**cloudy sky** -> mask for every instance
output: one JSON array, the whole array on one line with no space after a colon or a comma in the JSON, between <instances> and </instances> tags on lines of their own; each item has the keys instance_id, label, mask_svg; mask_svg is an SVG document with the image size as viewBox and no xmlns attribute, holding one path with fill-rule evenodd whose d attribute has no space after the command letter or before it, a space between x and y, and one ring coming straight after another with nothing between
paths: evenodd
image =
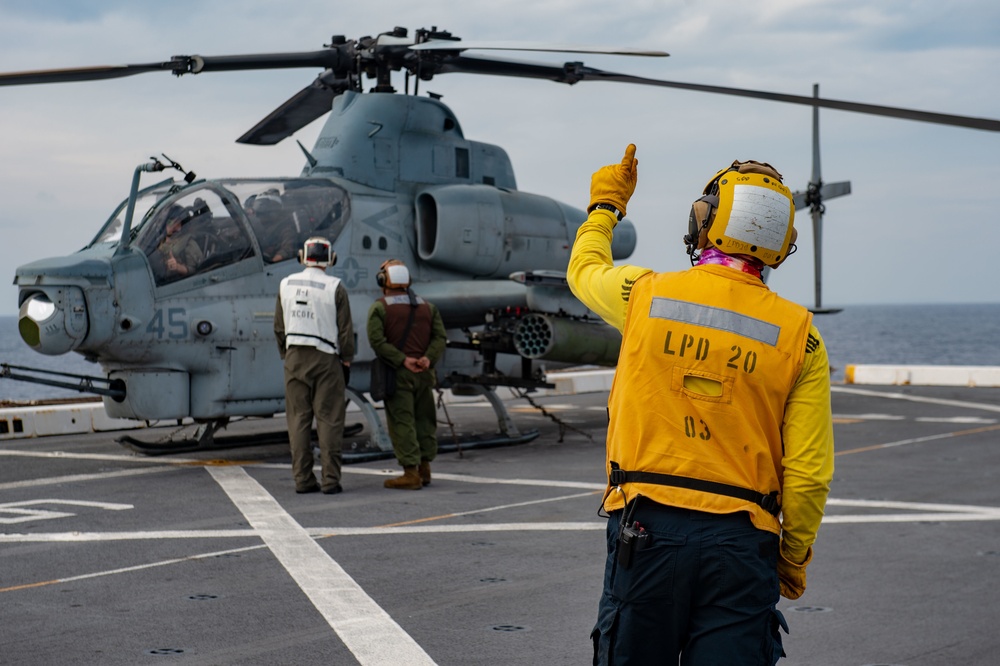
<instances>
[{"instance_id":1,"label":"cloudy sky","mask_svg":"<svg viewBox=\"0 0 1000 666\"><path fill-rule=\"evenodd\" d=\"M542 53L515 54L516 59L556 64L577 59L592 67L656 78L809 95L818 82L822 97L1000 119L1000 4L983 0L949 3L926 0L772 0L766 3L736 3L719 0L549 0L545 2L345 1L174 0L168 3L0 0L0 71L163 61L176 54L218 55L319 49L338 33L353 39L401 27L439 27L468 40L504 40L641 47L668 51L669 59ZM278 72L220 73L176 78L161 72L102 82L0 88L0 232L0 315L16 314L15 266L28 261L72 252L83 246L127 193L135 165L163 152L204 177L298 175L304 160L293 139L272 147L236 145L235 139L316 76L316 70L287 70ZM640 234L633 262L666 271L688 266L681 241L690 204L710 176L736 158L771 162L794 190L805 188L811 169L811 111L808 107L627 84L582 82L574 86L501 77L443 75L421 88L441 94L458 116L468 138L501 145L513 161L520 188L585 208L591 172L619 158L627 142L638 144L640 182L628 211ZM995 253L1000 244L1000 192L993 177L1000 146L999 134L834 111L821 111L823 181L851 180L853 195L828 202L824 237L823 304L999 302ZM814 305L812 240L808 215L797 220L800 251L772 276L771 287L800 304ZM324 123L319 119L294 136L310 147Z\"/></svg>"}]
</instances>

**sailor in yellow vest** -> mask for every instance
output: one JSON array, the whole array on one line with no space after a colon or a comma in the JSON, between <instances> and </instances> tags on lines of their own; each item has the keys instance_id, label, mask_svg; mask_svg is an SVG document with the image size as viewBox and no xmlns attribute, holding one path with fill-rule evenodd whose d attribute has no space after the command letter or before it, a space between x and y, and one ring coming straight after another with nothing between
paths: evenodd
<instances>
[{"instance_id":1,"label":"sailor in yellow vest","mask_svg":"<svg viewBox=\"0 0 1000 666\"><path fill-rule=\"evenodd\" d=\"M808 310L776 295L760 279L763 268L779 266L794 248L794 203L778 172L767 163L735 162L715 175L692 207L685 241L694 267L669 274L612 262L611 239L638 181L634 145L629 145L621 162L601 168L593 175L588 219L579 229L570 260L568 279L574 295L624 335L610 398L606 464L609 481L603 505L610 515L604 589L594 632L595 664L678 664L728 664L775 664L783 654L779 627L788 629L776 605L780 595L796 600L805 590L807 569L833 475L833 438L827 352Z\"/></svg>"},{"instance_id":2,"label":"sailor in yellow vest","mask_svg":"<svg viewBox=\"0 0 1000 666\"><path fill-rule=\"evenodd\" d=\"M285 277L280 284L274 319L274 329L281 357L284 361L286 415L296 493L309 493L321 490L326 494L340 494L342 440L346 409L345 388L349 378L349 367L355 353L354 331L347 291L340 279L325 273L326 268L335 264L336 256L328 240L320 236L307 239L299 256L305 270ZM315 416L321 467L321 478L318 484L313 470L314 460L311 443L312 424Z\"/></svg>"}]
</instances>

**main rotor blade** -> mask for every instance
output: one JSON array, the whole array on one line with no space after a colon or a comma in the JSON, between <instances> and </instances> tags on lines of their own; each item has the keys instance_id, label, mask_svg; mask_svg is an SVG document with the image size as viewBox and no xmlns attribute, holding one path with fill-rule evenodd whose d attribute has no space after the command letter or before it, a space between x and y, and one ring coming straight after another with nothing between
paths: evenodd
<instances>
[{"instance_id":1,"label":"main rotor blade","mask_svg":"<svg viewBox=\"0 0 1000 666\"><path fill-rule=\"evenodd\" d=\"M349 62L339 48L328 48L319 51L254 54L223 56L175 56L175 59L188 59L192 62L190 73L275 69L310 68L337 69Z\"/></svg>"},{"instance_id":2,"label":"main rotor blade","mask_svg":"<svg viewBox=\"0 0 1000 666\"><path fill-rule=\"evenodd\" d=\"M16 72L0 74L0 86L72 82L120 78L153 71L172 71L175 62L167 62L143 64L112 66L101 66Z\"/></svg>"},{"instance_id":3,"label":"main rotor blade","mask_svg":"<svg viewBox=\"0 0 1000 666\"><path fill-rule=\"evenodd\" d=\"M261 145L274 145L330 111L335 96L340 92L323 81L322 74L308 86L299 91L243 135L237 139L238 143Z\"/></svg>"},{"instance_id":4,"label":"main rotor blade","mask_svg":"<svg viewBox=\"0 0 1000 666\"><path fill-rule=\"evenodd\" d=\"M444 51L459 52L472 49L481 50L504 50L550 52L587 53L637 56L668 57L668 53L663 51L624 47L612 47L511 41L467 41L433 40L410 46L410 50L425 51Z\"/></svg>"},{"instance_id":5,"label":"main rotor blade","mask_svg":"<svg viewBox=\"0 0 1000 666\"><path fill-rule=\"evenodd\" d=\"M611 81L680 89L761 99L848 111L872 115L891 117L996 132L1000 131L1000 120L956 115L814 97L727 87L662 80L604 71L584 66L580 63L568 62L562 67L485 58L459 56L439 65L436 73L476 73L544 79L573 84L579 81Z\"/></svg>"},{"instance_id":6,"label":"main rotor blade","mask_svg":"<svg viewBox=\"0 0 1000 666\"><path fill-rule=\"evenodd\" d=\"M482 74L543 79L564 83L573 84L584 78L577 73L580 68L587 69L580 63L567 63L561 67L545 64L479 57L463 56L458 56L436 64L434 74L451 73L459 73Z\"/></svg>"},{"instance_id":7,"label":"main rotor blade","mask_svg":"<svg viewBox=\"0 0 1000 666\"><path fill-rule=\"evenodd\" d=\"M587 71L587 78L651 85L754 98L855 112L871 115L890 117L997 132L1000 131L1000 120L923 111L919 110L862 103L763 91L667 81L598 71L594 72Z\"/></svg>"},{"instance_id":8,"label":"main rotor blade","mask_svg":"<svg viewBox=\"0 0 1000 666\"><path fill-rule=\"evenodd\" d=\"M335 69L348 62L339 49L331 48L318 51L224 56L204 56L192 55L173 56L170 61L153 63L113 66L103 66L18 72L0 74L0 86L72 82L120 78L153 71L169 71L176 75L191 73L293 68L318 67L326 69Z\"/></svg>"}]
</instances>

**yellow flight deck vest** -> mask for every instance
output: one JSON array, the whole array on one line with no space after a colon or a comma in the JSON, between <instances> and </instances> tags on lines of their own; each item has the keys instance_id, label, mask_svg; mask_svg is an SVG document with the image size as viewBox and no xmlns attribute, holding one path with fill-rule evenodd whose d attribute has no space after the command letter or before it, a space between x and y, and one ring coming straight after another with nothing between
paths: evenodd
<instances>
[{"instance_id":1,"label":"yellow flight deck vest","mask_svg":"<svg viewBox=\"0 0 1000 666\"><path fill-rule=\"evenodd\" d=\"M615 490L615 481L610 482L605 508L613 511L640 494L662 504L714 513L749 511L755 527L780 534L777 512L783 476L782 425L785 403L802 369L812 317L808 309L775 295L756 277L720 265L701 265L682 272L646 274L635 283L630 294L618 366L609 399L610 418L607 448L608 479L622 479L613 469L669 475L673 485L645 482L654 477L638 475ZM753 500L703 490L718 483L761 496L773 495L769 512Z\"/></svg>"}]
</instances>

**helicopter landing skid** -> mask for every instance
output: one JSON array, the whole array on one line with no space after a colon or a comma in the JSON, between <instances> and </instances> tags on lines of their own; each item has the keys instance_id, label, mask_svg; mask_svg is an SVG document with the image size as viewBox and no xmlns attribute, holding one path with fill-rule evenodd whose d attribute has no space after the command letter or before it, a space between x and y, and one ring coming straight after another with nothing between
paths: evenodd
<instances>
[{"instance_id":1,"label":"helicopter landing skid","mask_svg":"<svg viewBox=\"0 0 1000 666\"><path fill-rule=\"evenodd\" d=\"M438 453L451 453L474 449L501 447L526 443L536 439L541 433L537 430L530 430L514 436L499 433L491 435L463 435L453 438L442 438L438 444ZM382 451L376 448L364 446L365 442L356 443L353 448L348 448L352 445L345 442L345 447L342 455L344 464L360 463L380 460L395 459L393 451Z\"/></svg>"},{"instance_id":2,"label":"helicopter landing skid","mask_svg":"<svg viewBox=\"0 0 1000 666\"><path fill-rule=\"evenodd\" d=\"M287 431L280 431L229 437L217 440L215 433L229 424L229 418L223 418L199 425L193 437L174 439L180 428L159 441L149 442L127 435L116 438L117 442L139 453L151 456L201 451L209 451L284 443L288 441ZM519 444L531 441L539 436L539 431L533 430L521 433L493 388L481 385L469 385L472 391L486 397L497 418L498 432L490 435L454 435L449 442L443 439L439 443L439 452L461 451L466 448L485 448ZM369 427L370 437L365 441L344 442L342 457L345 463L394 458L394 451L387 431L373 404L363 394L348 386L346 390L346 398L357 406ZM360 434L364 429L364 424L356 423L344 427L344 439Z\"/></svg>"},{"instance_id":3,"label":"helicopter landing skid","mask_svg":"<svg viewBox=\"0 0 1000 666\"><path fill-rule=\"evenodd\" d=\"M274 432L249 437L243 436L231 440L213 440L207 444L195 439L182 439L157 442L148 442L127 435L117 438L116 442L136 452L149 456L154 456L201 451L210 451L280 443L288 441L287 432Z\"/></svg>"},{"instance_id":4,"label":"helicopter landing skid","mask_svg":"<svg viewBox=\"0 0 1000 666\"><path fill-rule=\"evenodd\" d=\"M438 453L459 452L465 449L498 447L525 443L533 440L539 436L539 430L532 430L522 433L509 415L502 401L493 388L479 384L470 384L468 388L474 393L484 396L493 409L497 419L498 432L486 435L475 434L461 435L454 435L450 438L439 438ZM347 391L348 398L359 407L370 427L372 434L367 441L345 442L342 457L345 464L395 458L395 454L388 434L372 403L348 386Z\"/></svg>"},{"instance_id":5,"label":"helicopter landing skid","mask_svg":"<svg viewBox=\"0 0 1000 666\"><path fill-rule=\"evenodd\" d=\"M168 439L152 442L143 440L127 435L116 438L116 442L132 450L145 455L153 456L201 451L210 451L288 443L288 435L286 430L228 437L224 439L215 439L215 432L226 424L218 422L200 425L192 438ZM363 423L354 423L344 426L344 437L354 437L365 429Z\"/></svg>"}]
</instances>

